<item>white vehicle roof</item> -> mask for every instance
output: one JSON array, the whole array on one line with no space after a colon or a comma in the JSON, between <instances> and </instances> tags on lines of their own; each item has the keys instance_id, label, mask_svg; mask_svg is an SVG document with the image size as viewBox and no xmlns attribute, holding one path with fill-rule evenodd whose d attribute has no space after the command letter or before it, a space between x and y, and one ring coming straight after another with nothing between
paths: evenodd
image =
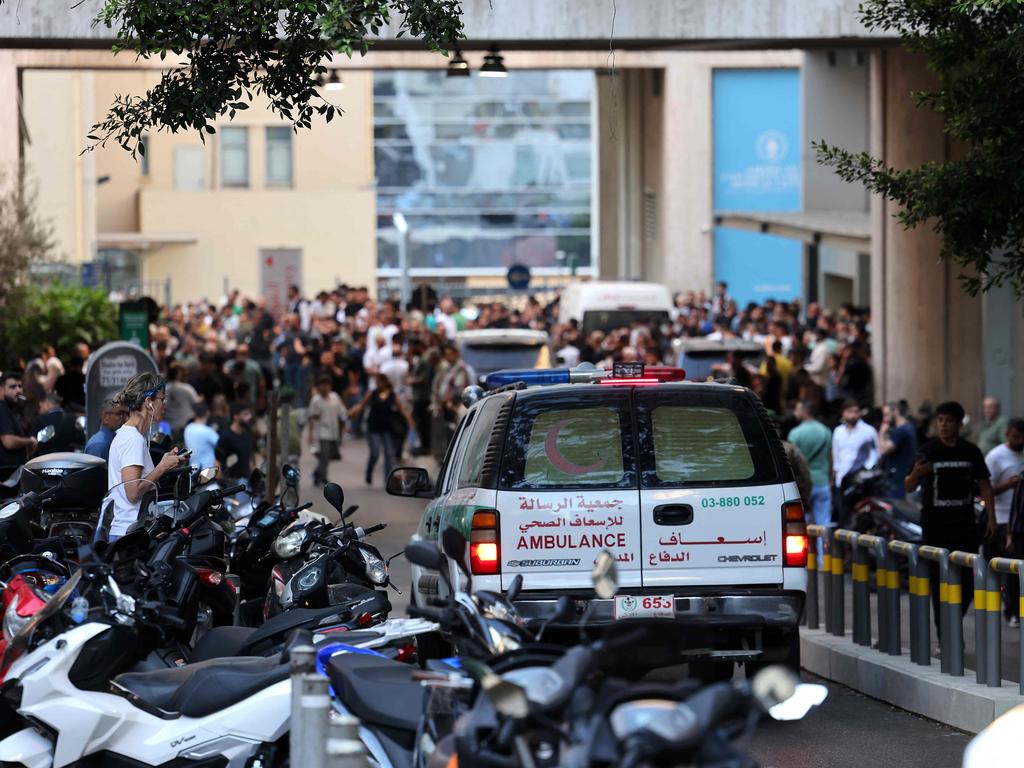
<instances>
[{"instance_id":1,"label":"white vehicle roof","mask_svg":"<svg viewBox=\"0 0 1024 768\"><path fill-rule=\"evenodd\" d=\"M458 343L473 345L500 345L505 344L528 345L540 345L548 343L550 339L547 332L537 330L517 328L513 329L478 329L459 331L456 336Z\"/></svg>"}]
</instances>

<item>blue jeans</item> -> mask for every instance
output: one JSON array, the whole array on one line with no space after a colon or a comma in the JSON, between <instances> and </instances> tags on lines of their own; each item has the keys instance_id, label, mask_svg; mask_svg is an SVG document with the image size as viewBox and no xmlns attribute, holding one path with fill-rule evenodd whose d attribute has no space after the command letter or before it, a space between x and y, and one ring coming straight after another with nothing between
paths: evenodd
<instances>
[{"instance_id":1,"label":"blue jeans","mask_svg":"<svg viewBox=\"0 0 1024 768\"><path fill-rule=\"evenodd\" d=\"M365 478L367 483L371 483L374 469L382 451L384 455L384 482L386 483L394 465L396 455L394 441L392 435L387 432L368 431L367 436L370 452L367 465Z\"/></svg>"},{"instance_id":2,"label":"blue jeans","mask_svg":"<svg viewBox=\"0 0 1024 768\"><path fill-rule=\"evenodd\" d=\"M811 523L819 525L826 526L832 521L831 498L832 490L830 485L813 485L810 500L811 509L805 513ZM817 540L817 555L820 563L822 555L822 541L820 536Z\"/></svg>"}]
</instances>

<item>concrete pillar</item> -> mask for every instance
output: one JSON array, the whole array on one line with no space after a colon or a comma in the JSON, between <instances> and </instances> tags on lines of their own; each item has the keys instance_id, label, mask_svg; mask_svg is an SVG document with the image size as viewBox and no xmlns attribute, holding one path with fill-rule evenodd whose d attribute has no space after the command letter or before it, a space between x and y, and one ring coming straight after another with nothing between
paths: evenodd
<instances>
[{"instance_id":1,"label":"concrete pillar","mask_svg":"<svg viewBox=\"0 0 1024 768\"><path fill-rule=\"evenodd\" d=\"M927 398L933 403L950 398L960 400L971 414L980 408L983 384L981 302L964 294L957 280L958 267L938 260L942 239L926 225L907 231L895 217L899 207L877 196L871 196L872 248L871 252L873 339L878 401L906 398L914 408ZM939 118L932 110L916 108L909 96L910 92L932 87L934 83L922 57L895 48L878 50L872 56L871 150L888 165L901 170L948 157L949 147Z\"/></svg>"},{"instance_id":2,"label":"concrete pillar","mask_svg":"<svg viewBox=\"0 0 1024 768\"><path fill-rule=\"evenodd\" d=\"M16 173L20 160L20 143L21 139L20 122L20 100L17 63L14 51L0 49L0 105L4 105L0 110L0 174Z\"/></svg>"}]
</instances>

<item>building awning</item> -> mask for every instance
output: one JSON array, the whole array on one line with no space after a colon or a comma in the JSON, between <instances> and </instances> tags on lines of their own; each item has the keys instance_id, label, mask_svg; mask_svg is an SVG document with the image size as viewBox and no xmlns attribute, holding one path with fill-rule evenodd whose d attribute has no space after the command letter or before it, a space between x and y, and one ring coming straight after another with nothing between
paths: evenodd
<instances>
[{"instance_id":1,"label":"building awning","mask_svg":"<svg viewBox=\"0 0 1024 768\"><path fill-rule=\"evenodd\" d=\"M186 245L198 242L198 237L192 234L176 233L169 234L163 233L159 234L131 232L115 232L111 233L97 233L97 249L118 249L138 251L145 251L171 245Z\"/></svg>"},{"instance_id":2,"label":"building awning","mask_svg":"<svg viewBox=\"0 0 1024 768\"><path fill-rule=\"evenodd\" d=\"M868 213L845 211L805 211L786 213L719 212L715 214L715 225L736 229L793 238L809 244L822 244L864 252L870 252L870 217Z\"/></svg>"}]
</instances>

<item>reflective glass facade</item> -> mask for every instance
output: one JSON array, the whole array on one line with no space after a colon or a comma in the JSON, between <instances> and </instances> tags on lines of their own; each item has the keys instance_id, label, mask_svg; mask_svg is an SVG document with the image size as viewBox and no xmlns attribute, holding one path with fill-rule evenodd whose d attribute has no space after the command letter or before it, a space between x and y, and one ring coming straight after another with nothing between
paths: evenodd
<instances>
[{"instance_id":1,"label":"reflective glass facade","mask_svg":"<svg viewBox=\"0 0 1024 768\"><path fill-rule=\"evenodd\" d=\"M374 73L374 119L378 222L378 264L381 277L395 276L398 265L398 233L391 218L396 211L404 214L410 232L409 266L422 275L504 274L510 264L519 263L535 268L575 266L585 272L591 263L594 142L592 122L594 73L571 70L512 71L507 78L447 78L445 71L379 71Z\"/></svg>"}]
</instances>

